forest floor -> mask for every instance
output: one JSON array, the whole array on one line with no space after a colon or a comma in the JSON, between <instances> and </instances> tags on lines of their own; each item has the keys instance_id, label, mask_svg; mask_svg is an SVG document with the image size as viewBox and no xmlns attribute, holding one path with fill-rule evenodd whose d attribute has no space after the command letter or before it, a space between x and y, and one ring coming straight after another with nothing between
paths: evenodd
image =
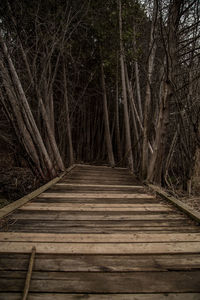
<instances>
[{"instance_id":1,"label":"forest floor","mask_svg":"<svg viewBox=\"0 0 200 300\"><path fill-rule=\"evenodd\" d=\"M186 204L188 205L193 209L200 212L200 195L193 195L189 197L187 196L186 196L182 198L179 199L181 200Z\"/></svg>"},{"instance_id":2,"label":"forest floor","mask_svg":"<svg viewBox=\"0 0 200 300\"><path fill-rule=\"evenodd\" d=\"M0 208L16 200L33 191L43 184L44 183L40 183L28 168L20 167L10 167L6 168L4 167L0 167Z\"/></svg>"}]
</instances>

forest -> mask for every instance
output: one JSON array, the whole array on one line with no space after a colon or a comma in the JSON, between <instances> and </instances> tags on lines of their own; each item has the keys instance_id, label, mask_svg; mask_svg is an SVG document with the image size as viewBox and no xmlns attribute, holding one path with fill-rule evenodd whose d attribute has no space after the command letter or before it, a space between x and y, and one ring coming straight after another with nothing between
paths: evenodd
<instances>
[{"instance_id":1,"label":"forest","mask_svg":"<svg viewBox=\"0 0 200 300\"><path fill-rule=\"evenodd\" d=\"M200 10L200 2L196 0L74 0L63 1L59 0L18 0L14 1L2 0L0 6L0 175L1 192L10 200L18 198L58 175L75 162L116 167L126 167L141 180L162 186L175 193L179 190L191 194L198 193L200 178Z\"/></svg>"}]
</instances>

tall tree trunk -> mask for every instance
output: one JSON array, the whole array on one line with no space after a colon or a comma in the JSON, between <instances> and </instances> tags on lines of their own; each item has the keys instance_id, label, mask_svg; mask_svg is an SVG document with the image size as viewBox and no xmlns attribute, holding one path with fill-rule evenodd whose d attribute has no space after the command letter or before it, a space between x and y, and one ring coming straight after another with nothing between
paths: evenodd
<instances>
[{"instance_id":1,"label":"tall tree trunk","mask_svg":"<svg viewBox=\"0 0 200 300\"><path fill-rule=\"evenodd\" d=\"M45 146L43 142L42 138L36 124L33 116L28 102L22 86L19 78L9 53L7 49L7 47L4 41L3 40L2 36L0 36L0 44L2 48L5 57L8 63L9 68L10 72L12 75L13 82L19 94L20 100L22 104L24 112L27 116L27 118L30 123L31 128L39 147L40 147L40 151L43 156L45 162L47 166L50 176L55 176L55 170L53 165L50 159Z\"/></svg>"},{"instance_id":2,"label":"tall tree trunk","mask_svg":"<svg viewBox=\"0 0 200 300\"><path fill-rule=\"evenodd\" d=\"M67 131L69 147L69 157L70 165L74 164L74 155L72 139L71 128L71 126L69 114L69 106L68 95L67 86L66 69L64 61L63 63L63 67L64 85L64 98L66 111Z\"/></svg>"},{"instance_id":3,"label":"tall tree trunk","mask_svg":"<svg viewBox=\"0 0 200 300\"><path fill-rule=\"evenodd\" d=\"M143 130L143 137L142 158L142 177L145 179L147 175L148 163L148 153L149 155L148 146L148 128L149 114L151 102L151 87L153 70L156 51L157 46L156 44L155 37L157 29L157 23L156 25L157 19L158 5L157 0L154 0L154 4L152 21L151 28L149 47L149 54L147 72L147 80L146 91L144 107L144 111Z\"/></svg>"},{"instance_id":4,"label":"tall tree trunk","mask_svg":"<svg viewBox=\"0 0 200 300\"><path fill-rule=\"evenodd\" d=\"M194 158L194 167L192 177L192 188L200 190L200 125L199 123L198 130L198 137L197 135L198 141Z\"/></svg>"},{"instance_id":5,"label":"tall tree trunk","mask_svg":"<svg viewBox=\"0 0 200 300\"><path fill-rule=\"evenodd\" d=\"M123 95L124 115L124 123L125 127L126 143L126 153L128 160L128 166L133 173L134 168L133 165L133 160L132 147L130 130L130 126L128 110L127 96L126 83L125 73L124 58L124 49L123 45L122 28L122 15L121 0L118 0L119 12L119 25L120 45L120 58L121 70L122 90Z\"/></svg>"},{"instance_id":6,"label":"tall tree trunk","mask_svg":"<svg viewBox=\"0 0 200 300\"><path fill-rule=\"evenodd\" d=\"M122 160L122 152L121 145L120 132L119 115L119 84L118 79L119 81L118 63L118 54L117 57L117 64L116 81L116 95L115 112L115 120L116 138L117 150L119 162L120 161Z\"/></svg>"},{"instance_id":7,"label":"tall tree trunk","mask_svg":"<svg viewBox=\"0 0 200 300\"><path fill-rule=\"evenodd\" d=\"M175 82L175 67L177 64L177 51L178 39L177 35L180 18L180 11L182 0L173 0L170 5L168 15L168 42L166 50L166 67L163 85L162 93L162 97L160 100L160 105L159 116L156 129L156 134L153 148L154 152L151 158L150 164L148 172L148 180L161 184L161 176L164 159L167 131L167 127L169 112L169 104L171 99L173 95L173 89Z\"/></svg>"},{"instance_id":8,"label":"tall tree trunk","mask_svg":"<svg viewBox=\"0 0 200 300\"><path fill-rule=\"evenodd\" d=\"M139 69L138 62L139 61L135 60L135 74L136 84L137 96L139 112L140 118L142 122L143 120L143 115L142 106L141 93L140 82ZM136 37L135 26L133 30L134 32L134 39L133 43L134 47L134 52L136 52Z\"/></svg>"},{"instance_id":9,"label":"tall tree trunk","mask_svg":"<svg viewBox=\"0 0 200 300\"><path fill-rule=\"evenodd\" d=\"M115 166L115 164L113 152L111 139L109 121L108 111L107 102L107 97L106 90L104 73L103 62L101 62L101 74L102 82L103 100L104 118L105 131L105 135L107 150L109 160L109 164L113 167Z\"/></svg>"},{"instance_id":10,"label":"tall tree trunk","mask_svg":"<svg viewBox=\"0 0 200 300\"><path fill-rule=\"evenodd\" d=\"M58 166L58 170L64 171L65 168L58 148L56 142L54 134L54 120L53 101L52 89L51 87L51 92L48 97L44 97L49 99L50 95L51 97L51 101L48 102L45 109L45 107L42 99L39 92L35 87L34 81L28 61L27 56L25 52L22 44L19 40L20 45L20 49L22 54L30 81L35 93L37 98L38 98L40 111L47 129L46 144L47 150L48 148L48 153L51 159L51 160L56 162ZM47 94L47 85L45 91ZM51 103L51 106L47 105ZM14 18L13 21L14 23Z\"/></svg>"}]
</instances>

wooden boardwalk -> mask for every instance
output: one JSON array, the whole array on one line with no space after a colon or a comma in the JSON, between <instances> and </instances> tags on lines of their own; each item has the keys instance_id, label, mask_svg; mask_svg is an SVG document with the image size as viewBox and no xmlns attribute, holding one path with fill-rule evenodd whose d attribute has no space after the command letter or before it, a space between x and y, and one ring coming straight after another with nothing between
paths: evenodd
<instances>
[{"instance_id":1,"label":"wooden boardwalk","mask_svg":"<svg viewBox=\"0 0 200 300\"><path fill-rule=\"evenodd\" d=\"M0 300L17 300L22 298L31 251L36 246L36 252L28 298L30 300L66 300L85 299L94 300L98 299L107 300L200 300L200 227L170 204L158 198L133 178L126 169L88 166L77 166L60 181L34 199L13 212L1 222L0 237Z\"/></svg>"}]
</instances>

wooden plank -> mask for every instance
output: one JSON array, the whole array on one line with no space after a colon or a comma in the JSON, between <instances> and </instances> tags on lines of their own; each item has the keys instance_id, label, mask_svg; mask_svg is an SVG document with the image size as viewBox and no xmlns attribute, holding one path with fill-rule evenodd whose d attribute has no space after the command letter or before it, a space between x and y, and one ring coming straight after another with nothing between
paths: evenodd
<instances>
[{"instance_id":1,"label":"wooden plank","mask_svg":"<svg viewBox=\"0 0 200 300\"><path fill-rule=\"evenodd\" d=\"M127 168L121 167L117 167L111 168L109 165L99 166L87 164L77 164L75 165L81 169L81 170L88 169L94 169L101 170L99 169L106 170L104 169L113 170L127 170L125 171L129 172L129 169Z\"/></svg>"},{"instance_id":2,"label":"wooden plank","mask_svg":"<svg viewBox=\"0 0 200 300\"><path fill-rule=\"evenodd\" d=\"M182 201L178 200L172 196L168 194L159 187L151 184L147 185L156 192L162 197L177 207L182 211L192 218L193 219L199 223L200 223L200 213L196 211L195 211L189 206L183 203Z\"/></svg>"},{"instance_id":3,"label":"wooden plank","mask_svg":"<svg viewBox=\"0 0 200 300\"><path fill-rule=\"evenodd\" d=\"M178 292L176 293L200 292L200 271L182 271L176 272L170 271L172 272L139 272L103 273L81 272L34 272L30 288L30 292L34 292L75 293L169 293ZM20 292L24 282L25 272L6 272L2 271L0 275L0 291L7 291Z\"/></svg>"},{"instance_id":4,"label":"wooden plank","mask_svg":"<svg viewBox=\"0 0 200 300\"><path fill-rule=\"evenodd\" d=\"M75 294L71 294L67 293L67 294L45 293L30 293L29 296L29 300L76 300L80 299L95 300L146 300L199 300L200 298L200 293L177 293L169 294L171 293L163 294L128 294ZM0 300L21 300L21 293L0 293Z\"/></svg>"},{"instance_id":5,"label":"wooden plank","mask_svg":"<svg viewBox=\"0 0 200 300\"><path fill-rule=\"evenodd\" d=\"M136 183L131 180L110 180L106 180L102 178L96 179L98 178L94 178L89 180L83 179L78 179L68 178L64 180L61 181L64 183L75 183L86 184L90 183L95 184L100 184L113 185L117 184L118 185L127 185L131 186L135 184Z\"/></svg>"},{"instance_id":6,"label":"wooden plank","mask_svg":"<svg viewBox=\"0 0 200 300\"><path fill-rule=\"evenodd\" d=\"M160 272L164 272L180 270L194 271L200 269L200 254L196 254L176 254L132 255L105 255L101 254L99 255L95 254L91 255L55 254L37 254L34 266L34 271L39 271L80 272L134 272L138 271L145 272L153 271ZM0 271L26 271L29 257L29 254L4 253L0 253Z\"/></svg>"},{"instance_id":7,"label":"wooden plank","mask_svg":"<svg viewBox=\"0 0 200 300\"><path fill-rule=\"evenodd\" d=\"M120 199L110 198L106 199L102 198L86 198L82 199L72 198L59 198L55 199L51 198L42 198L38 197L38 198L32 200L31 203L38 203L36 202L45 203L55 203L53 204L62 203L77 203L82 204L86 203L87 204L91 203L104 204L134 204L146 204L146 205L150 204L154 204L158 203L163 204L163 202L159 202L158 200L154 199L145 199L141 198L135 199Z\"/></svg>"},{"instance_id":8,"label":"wooden plank","mask_svg":"<svg viewBox=\"0 0 200 300\"><path fill-rule=\"evenodd\" d=\"M94 228L96 227L74 226L57 226L59 225L51 226L47 226L40 223L38 226L30 226L22 224L8 227L6 230L8 232L12 232L39 233L65 233L70 234L68 233L75 234L80 233L80 234L84 233L91 234L114 234L118 233L129 234L137 232L146 233L150 232L157 233L172 233L176 232L185 233L196 233L200 232L196 226L182 226L178 225L168 226L135 226L131 228L125 227L116 227L110 226L100 227Z\"/></svg>"},{"instance_id":9,"label":"wooden plank","mask_svg":"<svg viewBox=\"0 0 200 300\"><path fill-rule=\"evenodd\" d=\"M100 220L104 221L109 220L137 220L163 220L167 221L168 220L183 220L183 219L187 220L188 219L184 216L176 214L172 214L164 212L147 212L139 211L123 212L123 214L120 212L113 212L97 211L93 212L83 211L54 211L48 210L50 211L26 210L18 210L12 215L12 219L21 220L31 219L34 220L53 220L51 221L58 220L85 220L92 221L90 220L96 221Z\"/></svg>"},{"instance_id":10,"label":"wooden plank","mask_svg":"<svg viewBox=\"0 0 200 300\"><path fill-rule=\"evenodd\" d=\"M20 207L32 199L36 197L45 191L51 186L56 183L65 175L72 170L75 166L76 165L74 165L69 168L63 173L58 177L57 177L50 181L46 184L42 186L36 190L27 195L12 203L0 209L0 218L2 218L6 216L10 213L16 209Z\"/></svg>"},{"instance_id":11,"label":"wooden plank","mask_svg":"<svg viewBox=\"0 0 200 300\"><path fill-rule=\"evenodd\" d=\"M114 194L94 193L90 194L84 193L50 193L46 192L48 193L42 193L40 196L40 198L107 198L119 198L123 199L123 198L127 199L132 198L130 199L137 198L148 198L153 199L154 197L153 195L143 194L133 194L135 193L129 194L127 193L121 194L116 193L118 194L112 193Z\"/></svg>"},{"instance_id":12,"label":"wooden plank","mask_svg":"<svg viewBox=\"0 0 200 300\"><path fill-rule=\"evenodd\" d=\"M67 229L71 227L77 228L79 227L84 228L94 229L108 227L106 228L111 228L126 229L133 230L137 227L146 229L148 227L168 227L173 226L180 227L186 227L192 225L184 220L173 220L175 219L169 220L145 220L147 221L141 220L105 220L107 221L101 220L92 221L86 220L76 220L72 221L60 220L54 220L54 222L51 220L32 220L34 219L21 220L9 219L12 228L16 231L17 228L22 226L24 229L29 228L41 228L41 229L46 227L48 229L52 228L63 229ZM198 226L195 226L197 233L200 229Z\"/></svg>"},{"instance_id":13,"label":"wooden plank","mask_svg":"<svg viewBox=\"0 0 200 300\"><path fill-rule=\"evenodd\" d=\"M129 242L127 243L134 242L200 242L200 233L181 233L155 234L147 233L119 234L58 234L60 233L55 234L37 233L38 234L32 233L25 233L11 232L13 233L5 232L0 232L0 241L3 242L7 241L12 242L10 241L25 242L29 241L36 242L43 242L76 243L118 243L116 242L122 243Z\"/></svg>"},{"instance_id":14,"label":"wooden plank","mask_svg":"<svg viewBox=\"0 0 200 300\"><path fill-rule=\"evenodd\" d=\"M200 242L165 242L159 243L155 242L151 243L67 243L31 242L1 242L0 247L0 252L13 253L30 253L32 248L36 246L37 253L60 254L156 254L154 253L160 254L167 253L165 254L182 253L200 253Z\"/></svg>"},{"instance_id":15,"label":"wooden plank","mask_svg":"<svg viewBox=\"0 0 200 300\"><path fill-rule=\"evenodd\" d=\"M68 183L64 183L60 182L62 183L58 183L54 186L65 187L89 187L106 188L120 188L125 189L123 188L132 189L144 189L145 187L141 185L135 185L131 186L127 185L112 185L96 184L84 184Z\"/></svg>"},{"instance_id":16,"label":"wooden plank","mask_svg":"<svg viewBox=\"0 0 200 300\"><path fill-rule=\"evenodd\" d=\"M57 203L56 205L53 203L49 203L48 205L45 203L40 203L34 202L36 203L30 203L23 206L18 209L23 210L36 210L43 211L41 210L48 211L104 211L106 212L111 211L109 212L119 211L123 212L124 211L137 211L162 212L169 211L173 212L173 210L169 207L161 205L155 204L155 207L149 205L127 204L126 205L122 204L119 205L115 204L111 205L101 204L77 204Z\"/></svg>"},{"instance_id":17,"label":"wooden plank","mask_svg":"<svg viewBox=\"0 0 200 300\"><path fill-rule=\"evenodd\" d=\"M73 190L77 189L78 190L99 190L103 191L104 190L108 191L111 190L115 190L120 191L125 189L128 190L138 190L138 191L146 189L144 188L146 187L139 185L114 185L96 184L92 184L70 183L66 183L62 182L64 183L58 183L53 186L54 189L60 189Z\"/></svg>"}]
</instances>

